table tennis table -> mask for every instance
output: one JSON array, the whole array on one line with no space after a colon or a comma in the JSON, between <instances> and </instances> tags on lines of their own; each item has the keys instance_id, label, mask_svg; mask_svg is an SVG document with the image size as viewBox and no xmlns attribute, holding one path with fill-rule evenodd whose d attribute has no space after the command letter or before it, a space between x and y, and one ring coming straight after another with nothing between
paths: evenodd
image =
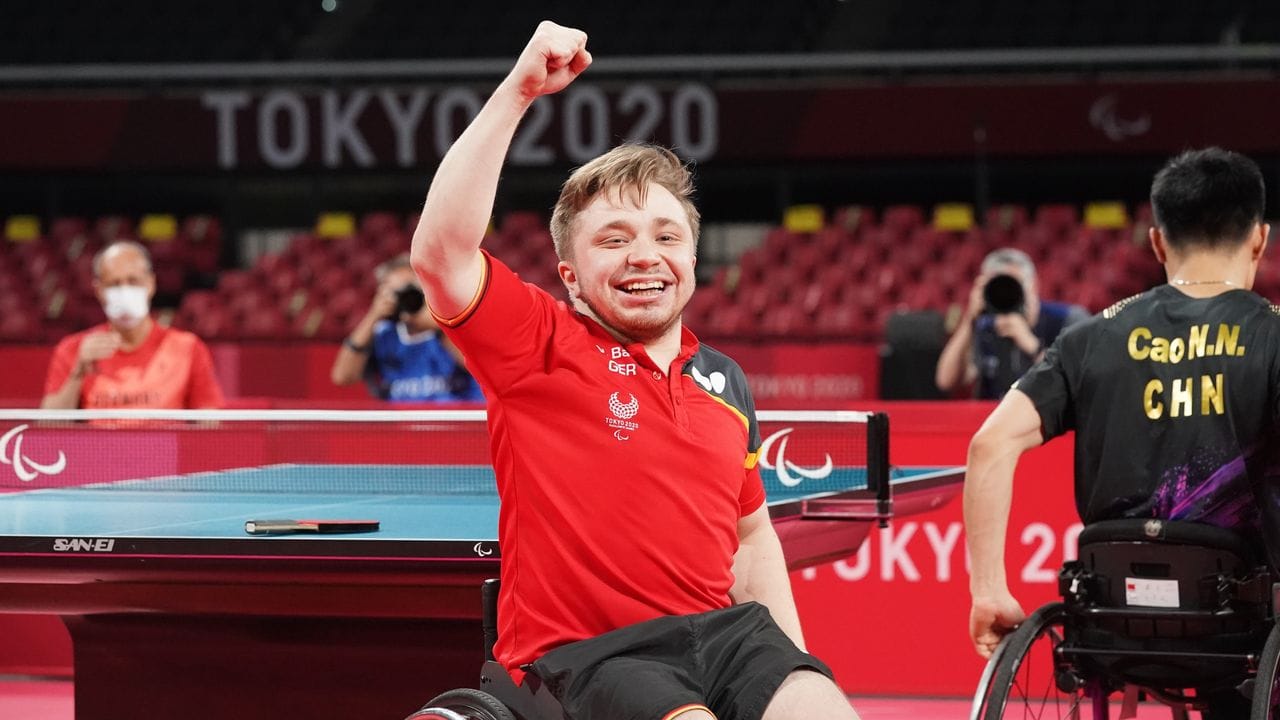
<instances>
[{"instance_id":1,"label":"table tennis table","mask_svg":"<svg viewBox=\"0 0 1280 720\"><path fill-rule=\"evenodd\" d=\"M498 574L501 552L497 539L498 500L490 467L479 465L383 465L290 463L0 493L0 612L59 614L71 633L74 656L76 717L85 720L137 718L401 718L440 690L475 684L482 661L480 585ZM963 468L895 468L891 470L892 505L868 488L865 469L835 467L819 491L784 486L765 472L767 502L791 569L852 555L877 522L938 507L959 492ZM363 534L254 536L243 531L248 519L307 518L377 519L381 529ZM272 493L244 491L269 475ZM353 477L366 491L352 493Z\"/></svg>"}]
</instances>

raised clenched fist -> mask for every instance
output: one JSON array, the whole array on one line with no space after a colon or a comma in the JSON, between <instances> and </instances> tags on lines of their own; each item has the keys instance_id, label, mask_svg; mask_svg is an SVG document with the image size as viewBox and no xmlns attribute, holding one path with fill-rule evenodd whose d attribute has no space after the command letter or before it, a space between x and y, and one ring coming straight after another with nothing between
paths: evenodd
<instances>
[{"instance_id":1,"label":"raised clenched fist","mask_svg":"<svg viewBox=\"0 0 1280 720\"><path fill-rule=\"evenodd\" d=\"M579 30L561 26L549 21L543 21L539 25L506 79L526 100L531 101L541 96L555 93L566 87L592 63L592 56L586 49L587 35Z\"/></svg>"}]
</instances>

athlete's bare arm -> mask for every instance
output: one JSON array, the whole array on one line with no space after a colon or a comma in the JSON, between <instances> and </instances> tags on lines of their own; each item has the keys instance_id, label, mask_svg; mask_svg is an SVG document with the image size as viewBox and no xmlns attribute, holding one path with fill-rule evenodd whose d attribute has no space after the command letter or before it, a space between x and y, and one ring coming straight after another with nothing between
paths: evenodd
<instances>
[{"instance_id":1,"label":"athlete's bare arm","mask_svg":"<svg viewBox=\"0 0 1280 720\"><path fill-rule=\"evenodd\" d=\"M1009 591L1005 570L1005 540L1012 497L1014 469L1022 453L1043 443L1040 417L1030 398L1015 388L1010 390L975 435L970 443L963 502L966 535L971 562L970 587L972 598L970 629L976 652L988 658L1003 636L1014 629L1025 617L1024 611Z\"/></svg>"},{"instance_id":2,"label":"athlete's bare arm","mask_svg":"<svg viewBox=\"0 0 1280 720\"><path fill-rule=\"evenodd\" d=\"M730 593L735 603L755 601L767 607L774 620L801 650L806 649L780 542L771 522L767 506L762 505L758 510L738 521L739 548L733 559L734 583Z\"/></svg>"},{"instance_id":3,"label":"athlete's bare arm","mask_svg":"<svg viewBox=\"0 0 1280 720\"><path fill-rule=\"evenodd\" d=\"M441 160L414 235L411 259L432 310L441 317L452 317L463 311L475 296L483 274L480 243L488 226L504 157L522 117L536 98L563 90L591 63L591 53L587 52L587 36L585 32L543 21L513 67L471 123Z\"/></svg>"}]
</instances>

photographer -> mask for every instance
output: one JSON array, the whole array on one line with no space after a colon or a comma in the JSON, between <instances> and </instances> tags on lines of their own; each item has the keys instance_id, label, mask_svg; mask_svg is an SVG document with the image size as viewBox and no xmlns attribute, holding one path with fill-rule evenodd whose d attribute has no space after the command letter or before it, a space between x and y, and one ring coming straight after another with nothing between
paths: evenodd
<instances>
[{"instance_id":1,"label":"photographer","mask_svg":"<svg viewBox=\"0 0 1280 720\"><path fill-rule=\"evenodd\" d=\"M1004 247L989 254L984 259L964 313L939 357L935 378L936 385L944 392L953 393L963 388L972 388L974 397L981 399L1000 399L1017 379L1033 365L1064 328L1088 317L1087 311L1078 306L1040 300L1036 291L1036 274L1034 264L1024 252Z\"/></svg>"},{"instance_id":2,"label":"photographer","mask_svg":"<svg viewBox=\"0 0 1280 720\"><path fill-rule=\"evenodd\" d=\"M386 400L404 402L463 402L484 400L477 384L465 368L461 355L453 344L441 334L426 304L406 253L380 265L375 270L378 287L370 308L344 340L331 370L331 380L338 385L347 385L364 378L373 396Z\"/></svg>"}]
</instances>

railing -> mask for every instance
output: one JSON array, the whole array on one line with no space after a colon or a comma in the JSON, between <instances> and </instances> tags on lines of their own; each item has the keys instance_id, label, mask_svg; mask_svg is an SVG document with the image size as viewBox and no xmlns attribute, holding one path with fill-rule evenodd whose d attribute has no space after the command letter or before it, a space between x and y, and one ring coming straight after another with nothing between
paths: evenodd
<instances>
[{"instance_id":1,"label":"railing","mask_svg":"<svg viewBox=\"0 0 1280 720\"><path fill-rule=\"evenodd\" d=\"M1280 64L1280 44L1258 44L1039 48L785 54L638 56L600 58L591 68L592 76L788 75L798 73L865 73L991 71L1041 71L1077 69L1190 68L1215 69ZM107 64L67 64L0 67L0 83L54 85L90 83L120 85L144 83L204 83L234 81L365 81L374 79L409 81L499 78L510 69L513 58L472 59L262 62L227 63Z\"/></svg>"}]
</instances>

